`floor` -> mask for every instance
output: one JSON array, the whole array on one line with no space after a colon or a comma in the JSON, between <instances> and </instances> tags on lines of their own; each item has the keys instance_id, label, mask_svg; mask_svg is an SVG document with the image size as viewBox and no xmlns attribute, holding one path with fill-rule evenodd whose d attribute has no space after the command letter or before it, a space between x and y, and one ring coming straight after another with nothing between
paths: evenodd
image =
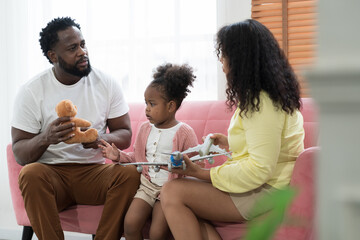
<instances>
[{"instance_id":1,"label":"floor","mask_svg":"<svg viewBox=\"0 0 360 240\"><path fill-rule=\"evenodd\" d=\"M0 240L17 240L21 239L22 233L22 229L17 230L13 230L1 229L1 226L0 228ZM88 234L75 233L71 232L64 232L65 238L67 240L92 240L92 236ZM34 233L32 240L38 240L38 239Z\"/></svg>"}]
</instances>

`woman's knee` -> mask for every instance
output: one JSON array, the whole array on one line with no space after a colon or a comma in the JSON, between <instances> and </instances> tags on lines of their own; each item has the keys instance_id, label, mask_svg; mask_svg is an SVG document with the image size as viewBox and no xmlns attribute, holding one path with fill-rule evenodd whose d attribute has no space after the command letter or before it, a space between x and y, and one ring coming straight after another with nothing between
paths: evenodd
<instances>
[{"instance_id":1,"label":"woman's knee","mask_svg":"<svg viewBox=\"0 0 360 240\"><path fill-rule=\"evenodd\" d=\"M173 192L173 187L175 184L174 185L175 180L173 180L168 182L167 182L162 186L161 191L161 202L166 201L167 201L169 197Z\"/></svg>"},{"instance_id":2,"label":"woman's knee","mask_svg":"<svg viewBox=\"0 0 360 240\"><path fill-rule=\"evenodd\" d=\"M175 201L181 201L182 197L182 193L181 190L182 189L184 184L181 179L174 179L164 184L161 190L160 196L161 198L161 204L162 206L170 204L174 202Z\"/></svg>"}]
</instances>

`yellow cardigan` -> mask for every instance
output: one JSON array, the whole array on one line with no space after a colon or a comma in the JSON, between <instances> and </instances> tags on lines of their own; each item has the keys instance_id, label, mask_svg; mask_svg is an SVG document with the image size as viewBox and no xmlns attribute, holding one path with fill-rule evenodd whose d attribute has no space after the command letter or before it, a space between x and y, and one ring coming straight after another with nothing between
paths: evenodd
<instances>
[{"instance_id":1,"label":"yellow cardigan","mask_svg":"<svg viewBox=\"0 0 360 240\"><path fill-rule=\"evenodd\" d=\"M210 172L213 186L225 192L240 193L249 191L257 188L265 183L277 188L281 188L289 184L296 159L304 149L303 139L304 140L303 118L300 112L297 111L290 115L274 106L267 93L263 92L260 95L260 112L249 113L244 117L239 117L239 107L235 112L231 120L228 131L228 140L230 148L232 152L232 159L228 159L225 163L220 166L212 168Z\"/></svg>"}]
</instances>

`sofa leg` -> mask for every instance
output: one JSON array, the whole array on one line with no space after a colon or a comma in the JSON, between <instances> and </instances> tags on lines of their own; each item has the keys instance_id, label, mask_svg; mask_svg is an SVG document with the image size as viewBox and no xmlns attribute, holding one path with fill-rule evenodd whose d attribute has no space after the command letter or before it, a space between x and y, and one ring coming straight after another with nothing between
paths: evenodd
<instances>
[{"instance_id":1,"label":"sofa leg","mask_svg":"<svg viewBox=\"0 0 360 240\"><path fill-rule=\"evenodd\" d=\"M92 240L96 239L95 238L95 234L92 234Z\"/></svg>"},{"instance_id":2,"label":"sofa leg","mask_svg":"<svg viewBox=\"0 0 360 240\"><path fill-rule=\"evenodd\" d=\"M23 227L22 240L31 240L34 232L33 231L32 227L30 226L25 226Z\"/></svg>"}]
</instances>

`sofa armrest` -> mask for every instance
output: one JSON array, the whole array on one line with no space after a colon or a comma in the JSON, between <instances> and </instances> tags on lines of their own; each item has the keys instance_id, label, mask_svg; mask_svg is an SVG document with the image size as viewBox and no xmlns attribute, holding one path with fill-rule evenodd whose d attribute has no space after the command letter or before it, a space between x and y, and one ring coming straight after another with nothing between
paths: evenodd
<instances>
[{"instance_id":1,"label":"sofa armrest","mask_svg":"<svg viewBox=\"0 0 360 240\"><path fill-rule=\"evenodd\" d=\"M12 144L8 144L7 149L7 158L8 172L10 189L12 202L15 213L17 223L20 225L25 226L31 226L25 210L24 205L23 199L18 184L18 177L22 166L17 163L14 156L12 149Z\"/></svg>"},{"instance_id":2,"label":"sofa armrest","mask_svg":"<svg viewBox=\"0 0 360 240\"><path fill-rule=\"evenodd\" d=\"M292 223L290 227L288 224L283 225L283 231L278 234L284 237L283 239L292 239L296 240L309 239L313 239L315 229L314 224L316 193L315 189L316 179L316 162L317 156L321 148L317 146L305 149L299 156L296 161L290 185L297 191L297 194L289 207L288 212L289 219Z\"/></svg>"}]
</instances>

